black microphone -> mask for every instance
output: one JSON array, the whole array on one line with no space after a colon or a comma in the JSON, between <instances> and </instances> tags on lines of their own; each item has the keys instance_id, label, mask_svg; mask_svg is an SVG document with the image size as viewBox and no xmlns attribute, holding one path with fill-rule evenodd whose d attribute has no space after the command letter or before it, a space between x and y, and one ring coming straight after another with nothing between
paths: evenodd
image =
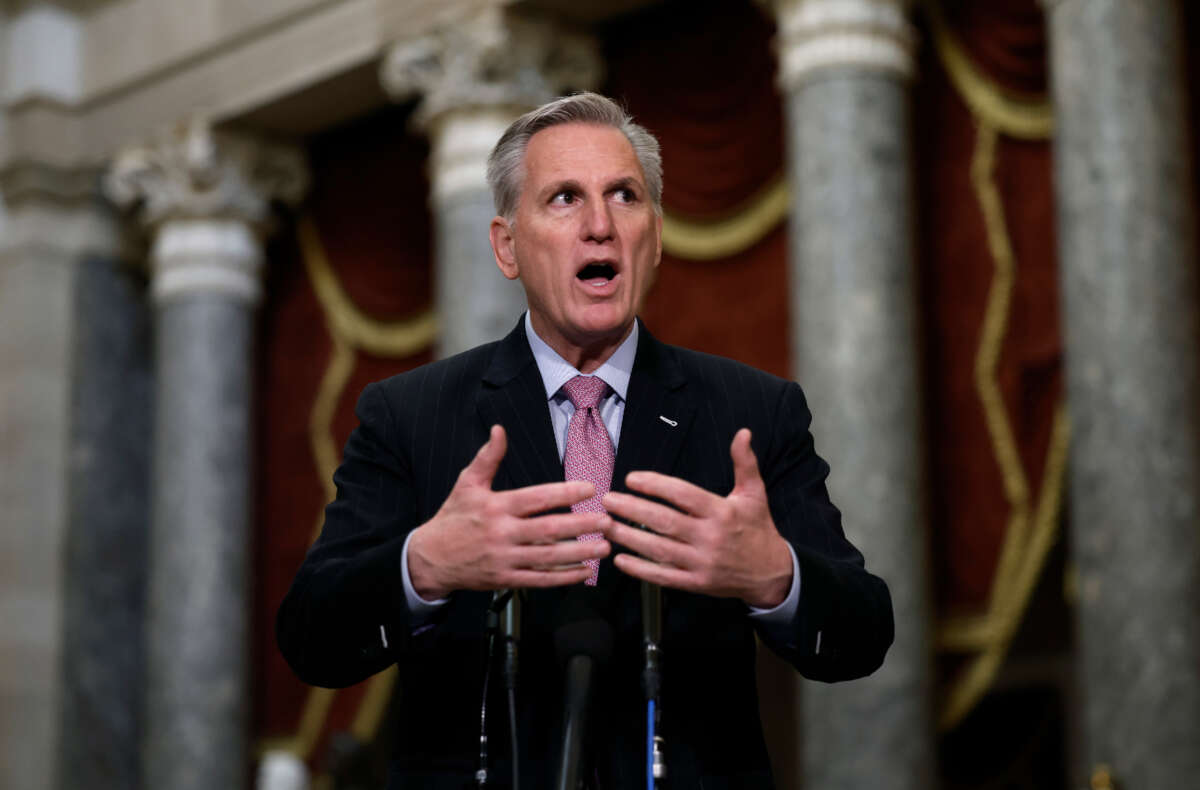
<instances>
[{"instance_id":1,"label":"black microphone","mask_svg":"<svg viewBox=\"0 0 1200 790\"><path fill-rule=\"evenodd\" d=\"M641 584L641 593L644 661L642 680L645 699L658 701L660 695L661 682L660 667L660 655L662 635L662 591L659 585L643 580Z\"/></svg>"},{"instance_id":2,"label":"black microphone","mask_svg":"<svg viewBox=\"0 0 1200 790\"><path fill-rule=\"evenodd\" d=\"M582 749L594 674L608 663L613 651L613 629L608 623L591 612L589 616L567 622L556 630L554 637L556 653L560 662L565 664L564 723L562 749L557 782L555 786L558 790L579 790Z\"/></svg>"},{"instance_id":3,"label":"black microphone","mask_svg":"<svg viewBox=\"0 0 1200 790\"><path fill-rule=\"evenodd\" d=\"M516 684L518 672L518 645L520 633L521 591L514 590L505 610L503 623L504 647L504 664L503 675L507 698L510 735L510 745L512 768L512 790L519 790L519 749L516 714Z\"/></svg>"},{"instance_id":4,"label":"black microphone","mask_svg":"<svg viewBox=\"0 0 1200 790\"><path fill-rule=\"evenodd\" d=\"M664 741L660 733L661 715L660 697L661 693L662 590L660 586L643 580L641 586L642 619L643 625L643 662L642 685L648 708L648 757L654 787L658 787L658 780L665 779L667 774L664 753Z\"/></svg>"}]
</instances>

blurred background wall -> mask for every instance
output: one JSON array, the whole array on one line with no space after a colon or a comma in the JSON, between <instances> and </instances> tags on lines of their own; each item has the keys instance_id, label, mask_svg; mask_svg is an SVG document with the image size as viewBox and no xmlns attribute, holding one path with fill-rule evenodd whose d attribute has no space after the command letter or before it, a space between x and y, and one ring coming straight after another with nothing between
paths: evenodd
<instances>
[{"instance_id":1,"label":"blurred background wall","mask_svg":"<svg viewBox=\"0 0 1200 790\"><path fill-rule=\"evenodd\" d=\"M0 21L0 787L25 790L53 787L382 787L392 712L405 701L391 671L337 693L299 684L274 647L273 614L316 531L364 384L502 335L518 320L524 295L491 267L484 161L501 130L521 112L566 91L595 88L619 100L661 139L665 169L664 260L642 316L659 339L735 358L802 383L815 415L814 434L848 533L894 591L898 637L884 669L868 680L832 687L804 682L764 650L759 659L760 706L780 788L1187 788L1200 773L1199 380L1193 95L1200 82L1200 13L1181 0L664 0L59 0L7 0Z\"/></svg>"}]
</instances>

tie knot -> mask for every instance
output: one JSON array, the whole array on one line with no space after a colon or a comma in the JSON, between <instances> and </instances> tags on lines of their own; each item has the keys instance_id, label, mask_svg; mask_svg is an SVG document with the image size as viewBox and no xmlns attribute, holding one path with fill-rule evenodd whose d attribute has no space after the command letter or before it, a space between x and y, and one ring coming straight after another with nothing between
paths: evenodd
<instances>
[{"instance_id":1,"label":"tie knot","mask_svg":"<svg viewBox=\"0 0 1200 790\"><path fill-rule=\"evenodd\" d=\"M573 378L564 384L563 389L574 407L578 410L596 407L601 399L607 392L608 386L604 380L596 376L586 376L580 375Z\"/></svg>"}]
</instances>

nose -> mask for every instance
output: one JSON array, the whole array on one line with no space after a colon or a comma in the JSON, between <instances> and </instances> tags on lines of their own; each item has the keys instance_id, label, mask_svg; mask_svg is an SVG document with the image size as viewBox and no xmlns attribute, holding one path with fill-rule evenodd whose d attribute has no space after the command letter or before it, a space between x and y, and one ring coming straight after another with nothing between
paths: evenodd
<instances>
[{"instance_id":1,"label":"nose","mask_svg":"<svg viewBox=\"0 0 1200 790\"><path fill-rule=\"evenodd\" d=\"M602 242L611 240L614 236L614 223L607 201L590 201L583 216L583 237L585 241Z\"/></svg>"}]
</instances>

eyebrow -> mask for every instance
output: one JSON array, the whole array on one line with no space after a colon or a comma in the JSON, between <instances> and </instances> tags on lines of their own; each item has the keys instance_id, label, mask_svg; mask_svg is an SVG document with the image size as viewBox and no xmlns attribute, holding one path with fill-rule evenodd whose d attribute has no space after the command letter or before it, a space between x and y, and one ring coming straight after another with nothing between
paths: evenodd
<instances>
[{"instance_id":1,"label":"eyebrow","mask_svg":"<svg viewBox=\"0 0 1200 790\"><path fill-rule=\"evenodd\" d=\"M582 192L583 190L582 186L578 181L571 179L550 183L542 192L543 198L549 198L561 192L571 190L569 191Z\"/></svg>"},{"instance_id":2,"label":"eyebrow","mask_svg":"<svg viewBox=\"0 0 1200 790\"><path fill-rule=\"evenodd\" d=\"M619 189L630 189L640 193L642 189L642 184L632 177L626 176L615 181L608 185L605 190L606 193Z\"/></svg>"}]
</instances>

